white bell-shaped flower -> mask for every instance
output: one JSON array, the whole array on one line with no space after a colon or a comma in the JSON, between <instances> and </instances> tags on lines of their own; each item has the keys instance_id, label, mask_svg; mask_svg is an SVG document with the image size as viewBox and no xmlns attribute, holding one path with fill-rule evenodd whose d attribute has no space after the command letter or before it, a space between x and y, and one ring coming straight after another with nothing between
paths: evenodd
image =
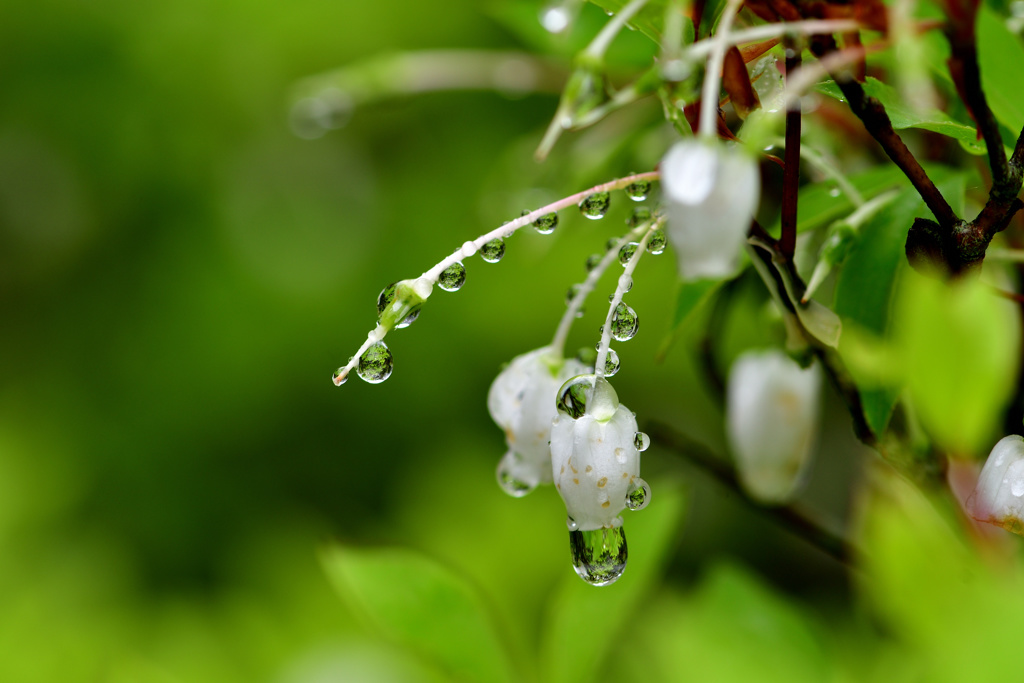
<instances>
[{"instance_id":1,"label":"white bell-shaped flower","mask_svg":"<svg viewBox=\"0 0 1024 683\"><path fill-rule=\"evenodd\" d=\"M750 224L760 199L760 177L757 162L739 146L713 141L687 139L676 143L663 158L660 164L662 193L668 216L667 235L677 255L680 276L685 280L704 278L718 279L731 276L736 270Z\"/></svg>"},{"instance_id":2,"label":"white bell-shaped flower","mask_svg":"<svg viewBox=\"0 0 1024 683\"><path fill-rule=\"evenodd\" d=\"M635 415L619 403L614 390L606 379L584 374L569 381L561 389L558 401L559 413L551 429L551 454L555 485L566 505L573 564L580 577L593 585L606 585L617 579L625 569L627 551L620 513L625 509L640 510L650 501L650 488L640 477L640 452L646 448L650 439L638 431Z\"/></svg>"},{"instance_id":3,"label":"white bell-shaped flower","mask_svg":"<svg viewBox=\"0 0 1024 683\"><path fill-rule=\"evenodd\" d=\"M727 433L736 464L740 483L753 499L769 504L783 503L793 496L803 481L816 438L820 397L821 373L816 361L808 368L802 368L782 351L772 350L743 353L733 364L728 382Z\"/></svg>"},{"instance_id":4,"label":"white bell-shaped flower","mask_svg":"<svg viewBox=\"0 0 1024 683\"><path fill-rule=\"evenodd\" d=\"M489 411L496 424L504 430L508 449L497 469L498 482L509 495L521 497L533 490L539 484L552 482L552 471L549 442L552 419L556 416L555 399L560 386L569 378L587 371L587 367L575 359L564 359L550 347L543 347L514 358L502 371L491 385L487 401Z\"/></svg>"},{"instance_id":5,"label":"white bell-shaped flower","mask_svg":"<svg viewBox=\"0 0 1024 683\"><path fill-rule=\"evenodd\" d=\"M996 525L1014 533L1024 535L1024 438L1018 435L1011 435L1003 438L993 448L982 470L974 491L968 499L967 508L970 515L978 521Z\"/></svg>"}]
</instances>

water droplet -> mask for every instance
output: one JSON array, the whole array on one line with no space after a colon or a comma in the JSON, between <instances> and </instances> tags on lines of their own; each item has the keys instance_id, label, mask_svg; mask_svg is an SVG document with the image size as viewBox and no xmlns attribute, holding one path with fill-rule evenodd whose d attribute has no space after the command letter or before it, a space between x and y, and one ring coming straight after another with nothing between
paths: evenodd
<instances>
[{"instance_id":1,"label":"water droplet","mask_svg":"<svg viewBox=\"0 0 1024 683\"><path fill-rule=\"evenodd\" d=\"M646 248L648 252L653 255L658 255L663 253L667 244L667 240L665 232L659 228L652 233L648 241Z\"/></svg>"},{"instance_id":2,"label":"water droplet","mask_svg":"<svg viewBox=\"0 0 1024 683\"><path fill-rule=\"evenodd\" d=\"M567 516L566 520L566 524L570 532L578 530L578 524L571 516Z\"/></svg>"},{"instance_id":3,"label":"water droplet","mask_svg":"<svg viewBox=\"0 0 1024 683\"><path fill-rule=\"evenodd\" d=\"M556 407L558 411L574 419L580 419L586 412L588 396L592 394L595 379L593 375L580 375L570 379L562 385L556 403Z\"/></svg>"},{"instance_id":4,"label":"water droplet","mask_svg":"<svg viewBox=\"0 0 1024 683\"><path fill-rule=\"evenodd\" d=\"M637 242L629 242L621 247L618 256L618 260L621 265L625 267L636 252L639 245Z\"/></svg>"},{"instance_id":5,"label":"water droplet","mask_svg":"<svg viewBox=\"0 0 1024 683\"><path fill-rule=\"evenodd\" d=\"M566 296L566 305L570 305L573 299L578 295L582 288L582 284L574 284L569 287Z\"/></svg>"},{"instance_id":6,"label":"water droplet","mask_svg":"<svg viewBox=\"0 0 1024 683\"><path fill-rule=\"evenodd\" d=\"M480 249L480 255L483 260L489 263L497 263L503 258L505 251L505 242L500 238L496 238L483 245Z\"/></svg>"},{"instance_id":7,"label":"water droplet","mask_svg":"<svg viewBox=\"0 0 1024 683\"><path fill-rule=\"evenodd\" d=\"M618 579L624 571L627 563L627 545L623 527L585 531L577 530L570 531L569 538L572 563L576 572L583 580L592 585L599 586L609 585Z\"/></svg>"},{"instance_id":8,"label":"water droplet","mask_svg":"<svg viewBox=\"0 0 1024 683\"><path fill-rule=\"evenodd\" d=\"M604 377L612 377L620 370L620 360L618 355L614 350L609 348L605 360Z\"/></svg>"},{"instance_id":9,"label":"water droplet","mask_svg":"<svg viewBox=\"0 0 1024 683\"><path fill-rule=\"evenodd\" d=\"M631 228L634 228L649 221L652 215L650 209L645 206L641 206L633 208L634 209L626 221L626 225Z\"/></svg>"},{"instance_id":10,"label":"water droplet","mask_svg":"<svg viewBox=\"0 0 1024 683\"><path fill-rule=\"evenodd\" d=\"M611 337L617 341L626 341L632 339L637 333L639 324L638 317L633 309L623 302L620 302L616 307L611 323Z\"/></svg>"},{"instance_id":11,"label":"water droplet","mask_svg":"<svg viewBox=\"0 0 1024 683\"><path fill-rule=\"evenodd\" d=\"M625 187L625 193L632 201L644 201L649 193L651 188L651 182L647 180L636 180Z\"/></svg>"},{"instance_id":12,"label":"water droplet","mask_svg":"<svg viewBox=\"0 0 1024 683\"><path fill-rule=\"evenodd\" d=\"M1011 481L1011 491L1012 495L1016 497L1020 497L1024 496L1024 479L1022 479L1018 476Z\"/></svg>"},{"instance_id":13,"label":"water droplet","mask_svg":"<svg viewBox=\"0 0 1024 683\"><path fill-rule=\"evenodd\" d=\"M615 238L609 238L605 244L605 252L609 251L617 247L619 243L619 239Z\"/></svg>"},{"instance_id":14,"label":"water droplet","mask_svg":"<svg viewBox=\"0 0 1024 683\"><path fill-rule=\"evenodd\" d=\"M634 436L634 447L640 452L646 451L650 444L650 438L646 433L638 431Z\"/></svg>"},{"instance_id":15,"label":"water droplet","mask_svg":"<svg viewBox=\"0 0 1024 683\"><path fill-rule=\"evenodd\" d=\"M348 379L348 372L344 366L339 368L335 371L333 375L332 380L335 386L340 386L345 383Z\"/></svg>"},{"instance_id":16,"label":"water droplet","mask_svg":"<svg viewBox=\"0 0 1024 683\"><path fill-rule=\"evenodd\" d=\"M553 233L558 224L558 214L553 212L539 217L532 224L538 233L546 235Z\"/></svg>"},{"instance_id":17,"label":"water droplet","mask_svg":"<svg viewBox=\"0 0 1024 683\"><path fill-rule=\"evenodd\" d=\"M651 496L650 486L643 479L638 477L632 483L627 492L625 506L632 511L638 511L643 509L649 504Z\"/></svg>"},{"instance_id":18,"label":"water droplet","mask_svg":"<svg viewBox=\"0 0 1024 683\"><path fill-rule=\"evenodd\" d=\"M372 384L377 384L383 382L393 373L393 357L390 350L381 340L372 345L360 356L357 368L358 375L364 380Z\"/></svg>"},{"instance_id":19,"label":"water droplet","mask_svg":"<svg viewBox=\"0 0 1024 683\"><path fill-rule=\"evenodd\" d=\"M438 280L438 285L443 291L453 292L458 291L465 284L466 272L464 265L460 262L455 262L440 273Z\"/></svg>"},{"instance_id":20,"label":"water droplet","mask_svg":"<svg viewBox=\"0 0 1024 683\"><path fill-rule=\"evenodd\" d=\"M586 259L585 266L587 272L592 271L600 262L602 257L598 254L592 254Z\"/></svg>"},{"instance_id":21,"label":"water droplet","mask_svg":"<svg viewBox=\"0 0 1024 683\"><path fill-rule=\"evenodd\" d=\"M514 475L515 465L519 462L520 456L512 451L508 451L499 463L496 472L497 482L504 492L513 497L519 498L526 495L536 488L536 484L521 480Z\"/></svg>"},{"instance_id":22,"label":"water droplet","mask_svg":"<svg viewBox=\"0 0 1024 683\"><path fill-rule=\"evenodd\" d=\"M409 286L401 282L397 282L389 285L382 290L377 299L378 321L387 327L389 320L394 328L399 329L405 328L412 324L419 316L422 303Z\"/></svg>"},{"instance_id":23,"label":"water droplet","mask_svg":"<svg viewBox=\"0 0 1024 683\"><path fill-rule=\"evenodd\" d=\"M834 198L839 197L841 193L840 189L838 187L834 187L829 191L829 195Z\"/></svg>"},{"instance_id":24,"label":"water droplet","mask_svg":"<svg viewBox=\"0 0 1024 683\"><path fill-rule=\"evenodd\" d=\"M587 196L578 204L582 215L589 219L595 220L603 218L609 209L610 201L610 193L606 191L604 192L598 192Z\"/></svg>"}]
</instances>

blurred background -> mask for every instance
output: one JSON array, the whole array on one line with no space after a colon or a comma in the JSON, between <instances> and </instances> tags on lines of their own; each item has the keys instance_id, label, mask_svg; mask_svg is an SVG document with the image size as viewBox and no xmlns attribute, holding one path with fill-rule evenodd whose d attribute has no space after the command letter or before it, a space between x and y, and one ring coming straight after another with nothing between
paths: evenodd
<instances>
[{"instance_id":1,"label":"blurred background","mask_svg":"<svg viewBox=\"0 0 1024 683\"><path fill-rule=\"evenodd\" d=\"M539 26L539 2L449 0L440 7L413 0L298 0L290 3L37 0L3 5L0 45L0 681L231 681L594 680L595 671L624 680L758 679L821 680L836 668L863 672L888 663L886 636L865 613L841 564L770 522L656 442L643 458L655 502L628 522L632 560L623 581L601 591L582 585L570 568L563 507L550 488L513 501L493 481L504 438L487 416L485 392L504 361L549 342L564 307L564 292L585 276L584 260L623 230L629 202L619 193L604 221L592 222L566 211L554 235L517 234L500 265L467 260L467 285L455 295L436 290L415 325L389 336L396 372L381 386L329 381L374 326L376 294L388 283L420 273L464 242L527 210L616 176L652 168L674 138L655 102L631 107L586 132L566 135L543 166L532 160L572 56L607 19L589 4L568 36L550 36ZM440 48L525 50L541 56L539 82L503 92L437 92L358 103L338 130L312 131L289 113L301 79L382 54ZM619 397L645 422L664 421L723 454L722 410L700 373L699 332L670 336L676 289L674 256L644 259L630 300L643 322L638 338L620 347ZM457 578L503 653L465 665L476 616L441 627L444 657L366 612L360 562L384 556L405 568L374 588L387 596L435 570ZM812 484L803 500L838 529L865 461L837 398L830 394ZM724 327L720 366L745 347L773 343L758 282L743 279ZM618 39L608 60L624 69L648 63L656 47L637 32ZM609 277L575 327L570 348L594 346ZM437 628L428 617L413 633Z\"/></svg>"}]
</instances>

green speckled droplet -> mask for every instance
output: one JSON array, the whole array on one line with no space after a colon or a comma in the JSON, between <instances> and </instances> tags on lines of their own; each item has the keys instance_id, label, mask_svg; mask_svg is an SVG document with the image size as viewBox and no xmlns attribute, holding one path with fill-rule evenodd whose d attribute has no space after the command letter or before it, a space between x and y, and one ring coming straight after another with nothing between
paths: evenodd
<instances>
[{"instance_id":1,"label":"green speckled droplet","mask_svg":"<svg viewBox=\"0 0 1024 683\"><path fill-rule=\"evenodd\" d=\"M558 224L558 214L553 212L539 217L532 224L538 233L546 235L553 233Z\"/></svg>"},{"instance_id":2,"label":"green speckled droplet","mask_svg":"<svg viewBox=\"0 0 1024 683\"><path fill-rule=\"evenodd\" d=\"M442 271L438 278L438 285L443 291L453 292L457 291L464 285L466 277L466 271L464 265L460 262L455 262Z\"/></svg>"},{"instance_id":3,"label":"green speckled droplet","mask_svg":"<svg viewBox=\"0 0 1024 683\"><path fill-rule=\"evenodd\" d=\"M624 190L627 196L634 201L641 201L645 200L651 189L651 182L648 180L636 180L625 187Z\"/></svg>"},{"instance_id":4,"label":"green speckled droplet","mask_svg":"<svg viewBox=\"0 0 1024 683\"><path fill-rule=\"evenodd\" d=\"M497 263L502 259L505 253L505 242L500 238L496 238L482 245L479 252L482 259L489 263Z\"/></svg>"},{"instance_id":5,"label":"green speckled droplet","mask_svg":"<svg viewBox=\"0 0 1024 683\"><path fill-rule=\"evenodd\" d=\"M649 253L653 255L658 255L663 253L667 244L667 240L665 232L660 229L656 229L651 235L648 241L646 248Z\"/></svg>"},{"instance_id":6,"label":"green speckled droplet","mask_svg":"<svg viewBox=\"0 0 1024 683\"><path fill-rule=\"evenodd\" d=\"M618 256L618 260L622 266L626 266L635 254L638 247L639 246L637 242L629 242L621 247Z\"/></svg>"},{"instance_id":7,"label":"green speckled droplet","mask_svg":"<svg viewBox=\"0 0 1024 683\"><path fill-rule=\"evenodd\" d=\"M611 322L611 337L617 341L626 341L631 339L636 335L639 325L638 317L635 311L624 302L620 302L616 307Z\"/></svg>"},{"instance_id":8,"label":"green speckled droplet","mask_svg":"<svg viewBox=\"0 0 1024 683\"><path fill-rule=\"evenodd\" d=\"M627 545L623 527L583 531L578 529L570 531L569 535L571 556L574 569L581 579L592 585L599 586L609 585L618 579L624 571L628 557Z\"/></svg>"},{"instance_id":9,"label":"green speckled droplet","mask_svg":"<svg viewBox=\"0 0 1024 683\"><path fill-rule=\"evenodd\" d=\"M382 341L374 344L361 355L357 367L357 373L364 380L372 384L378 384L389 378L393 370L393 357L389 348Z\"/></svg>"},{"instance_id":10,"label":"green speckled droplet","mask_svg":"<svg viewBox=\"0 0 1024 683\"><path fill-rule=\"evenodd\" d=\"M586 197L578 204L582 215L589 219L595 220L603 218L609 209L610 203L610 193L606 191L591 194Z\"/></svg>"}]
</instances>

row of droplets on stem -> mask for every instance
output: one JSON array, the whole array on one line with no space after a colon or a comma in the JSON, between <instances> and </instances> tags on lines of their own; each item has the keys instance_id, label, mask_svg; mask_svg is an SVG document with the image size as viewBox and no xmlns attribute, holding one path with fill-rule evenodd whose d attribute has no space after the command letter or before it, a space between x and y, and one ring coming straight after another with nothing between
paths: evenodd
<instances>
[{"instance_id":1,"label":"row of droplets on stem","mask_svg":"<svg viewBox=\"0 0 1024 683\"><path fill-rule=\"evenodd\" d=\"M497 262L505 250L503 240L527 225L537 225L539 231L546 234L539 226L546 225L550 215L560 210L576 204L584 215L594 219L603 217L608 205L608 194L612 191L649 183L660 178L658 170L631 175L604 183L574 194L523 215L472 240L466 242L457 250L409 283L412 290L422 301L428 298L435 284L457 264L461 265L461 259L471 257L479 251L486 261ZM383 360L390 360L390 352L382 342L390 329L378 322L353 356L333 374L333 383L338 386L346 382L351 371L358 366L366 354L381 355ZM390 373L390 361L387 372L373 377L360 376L372 383L383 381ZM461 274L457 287L443 288L453 292L460 287L465 276ZM415 316L410 316L406 325L410 323Z\"/></svg>"}]
</instances>

